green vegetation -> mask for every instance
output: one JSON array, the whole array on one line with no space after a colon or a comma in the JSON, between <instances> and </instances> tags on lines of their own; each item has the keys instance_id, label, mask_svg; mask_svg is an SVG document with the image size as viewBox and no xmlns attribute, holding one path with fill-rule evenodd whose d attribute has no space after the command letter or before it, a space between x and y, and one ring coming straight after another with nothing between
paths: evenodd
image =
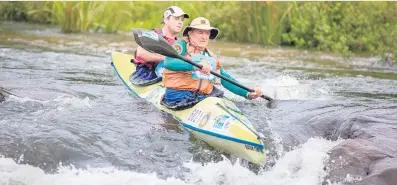
<instances>
[{"instance_id":1,"label":"green vegetation","mask_svg":"<svg viewBox=\"0 0 397 185\"><path fill-rule=\"evenodd\" d=\"M63 32L67 33L74 32L85 32L92 28L96 19L103 11L107 3L91 2L46 2L43 7L37 9L31 10L26 13L29 15L33 15L41 13L46 13L50 14L52 23L55 23L60 25Z\"/></svg>"},{"instance_id":2,"label":"green vegetation","mask_svg":"<svg viewBox=\"0 0 397 185\"><path fill-rule=\"evenodd\" d=\"M286 30L283 34L283 44L295 46L299 48L316 48L323 51L328 51L341 52L350 55L354 53L366 53L378 55L388 54L393 54L395 59L397 56L397 2L303 2L299 2L292 10L285 22L285 26Z\"/></svg>"},{"instance_id":3,"label":"green vegetation","mask_svg":"<svg viewBox=\"0 0 397 185\"><path fill-rule=\"evenodd\" d=\"M43 12L32 15L28 15L28 11L36 9L43 6L45 2L7 2L3 1L1 2L0 3L0 20L7 20L22 21L26 21L40 23L50 23L51 21L51 14L47 12Z\"/></svg>"},{"instance_id":4,"label":"green vegetation","mask_svg":"<svg viewBox=\"0 0 397 185\"><path fill-rule=\"evenodd\" d=\"M207 17L214 26L218 27L221 31L219 39L227 41L260 44L274 46L292 46L297 48L312 49L342 53L350 56L356 53L362 53L373 55L386 56L396 61L397 55L397 2L233 2L181 2L176 2L0 2L0 20L24 21L59 25L62 31L66 33L97 31L108 33L115 33L119 31L129 31L134 27L151 28L160 27L163 11L170 5L178 5L193 18L200 16ZM186 24L191 21L187 19Z\"/></svg>"}]
</instances>

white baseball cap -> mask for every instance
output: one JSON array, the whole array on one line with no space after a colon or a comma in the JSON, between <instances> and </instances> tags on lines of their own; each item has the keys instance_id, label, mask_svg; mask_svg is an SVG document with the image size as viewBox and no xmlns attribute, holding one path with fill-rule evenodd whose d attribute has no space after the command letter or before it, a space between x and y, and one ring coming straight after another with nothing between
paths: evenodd
<instances>
[{"instance_id":1,"label":"white baseball cap","mask_svg":"<svg viewBox=\"0 0 397 185\"><path fill-rule=\"evenodd\" d=\"M173 16L177 17L183 15L184 15L184 18L189 18L189 15L183 11L180 7L176 6L171 6L167 8L163 14L163 18L168 18L169 16Z\"/></svg>"}]
</instances>

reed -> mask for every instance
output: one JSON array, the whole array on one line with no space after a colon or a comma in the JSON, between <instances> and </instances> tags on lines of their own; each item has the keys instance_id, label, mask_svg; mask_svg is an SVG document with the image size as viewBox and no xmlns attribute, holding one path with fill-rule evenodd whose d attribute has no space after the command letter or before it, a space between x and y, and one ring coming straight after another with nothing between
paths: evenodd
<instances>
[{"instance_id":1,"label":"reed","mask_svg":"<svg viewBox=\"0 0 397 185\"><path fill-rule=\"evenodd\" d=\"M149 29L162 27L161 22L163 12L168 6L177 5L191 15L191 19L186 19L185 26L194 18L201 16L208 18L212 25L220 29L220 36L216 39L244 43L252 43L275 46L280 45L293 46L299 48L315 48L319 50L340 52L350 54L354 52L366 52L379 55L387 53L397 56L397 28L397 2L285 2L235 1L207 2L203 1L183 2L178 1L164 2L144 2L140 1L128 2L69 2L52 1L50 2L0 2L0 19L37 22L44 23L50 22L59 25L62 31L68 33L78 32L99 31L109 33L114 33L120 31L129 31L133 28L145 28Z\"/></svg>"},{"instance_id":2,"label":"reed","mask_svg":"<svg viewBox=\"0 0 397 185\"><path fill-rule=\"evenodd\" d=\"M87 32L93 27L96 17L100 15L103 11L105 6L106 6L106 2L61 2L57 1L55 2L47 2L43 7L34 10L28 11L28 14L34 14L44 12L50 13L52 23L60 25L62 31L66 33L81 32Z\"/></svg>"},{"instance_id":3,"label":"reed","mask_svg":"<svg viewBox=\"0 0 397 185\"><path fill-rule=\"evenodd\" d=\"M288 3L268 2L191 2L189 3L176 1L174 2L62 2L57 1L53 2L48 2L41 8L29 11L29 15L42 12L47 12L51 14L51 22L55 24L59 24L63 32L69 33L74 32L85 32L90 30L101 31L108 33L113 33L119 31L127 31L133 27L152 28L161 26L162 13L168 6L175 5L180 7L190 14L191 19L186 20L185 26L194 18L201 16L207 17L214 26L218 26L221 30L220 39L227 40L235 39L241 41L262 44L279 44L281 39L281 33L283 28L282 23L285 16L289 11Z\"/></svg>"}]
</instances>

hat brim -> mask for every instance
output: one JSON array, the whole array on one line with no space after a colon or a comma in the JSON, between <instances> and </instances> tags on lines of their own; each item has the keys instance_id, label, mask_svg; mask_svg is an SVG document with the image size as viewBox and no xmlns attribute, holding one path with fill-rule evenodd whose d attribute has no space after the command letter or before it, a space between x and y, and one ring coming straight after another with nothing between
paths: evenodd
<instances>
[{"instance_id":1,"label":"hat brim","mask_svg":"<svg viewBox=\"0 0 397 185\"><path fill-rule=\"evenodd\" d=\"M206 30L210 30L210 34L209 39L213 40L214 39L218 36L219 32L220 31L216 28L208 26L189 26L185 27L185 28L183 32L183 36L188 36L188 32L192 30L193 28L195 29Z\"/></svg>"},{"instance_id":2,"label":"hat brim","mask_svg":"<svg viewBox=\"0 0 397 185\"><path fill-rule=\"evenodd\" d=\"M187 13L184 13L180 14L171 14L171 16L180 17L178 16L184 15L184 18L189 18L190 17Z\"/></svg>"},{"instance_id":3,"label":"hat brim","mask_svg":"<svg viewBox=\"0 0 397 185\"><path fill-rule=\"evenodd\" d=\"M187 13L183 13L181 14L177 15L179 14L169 15L171 16L180 17L178 16L184 15L184 18L189 18L190 17ZM162 19L161 24L164 24L164 20L163 21Z\"/></svg>"}]
</instances>

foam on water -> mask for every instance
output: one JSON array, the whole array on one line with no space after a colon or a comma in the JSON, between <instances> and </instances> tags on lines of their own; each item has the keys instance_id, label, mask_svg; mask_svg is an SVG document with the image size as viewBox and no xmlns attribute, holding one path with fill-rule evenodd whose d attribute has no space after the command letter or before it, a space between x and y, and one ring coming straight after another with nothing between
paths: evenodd
<instances>
[{"instance_id":1,"label":"foam on water","mask_svg":"<svg viewBox=\"0 0 397 185\"><path fill-rule=\"evenodd\" d=\"M55 99L47 103L54 103L58 108L58 110L68 106L70 106L74 108L84 108L89 107L87 108L92 108L92 106L90 103L90 99L89 97L85 97L84 99L82 99L76 97L60 96Z\"/></svg>"},{"instance_id":2,"label":"foam on water","mask_svg":"<svg viewBox=\"0 0 397 185\"><path fill-rule=\"evenodd\" d=\"M102 185L122 185L126 184L157 185L182 185L187 184L182 181L174 178L170 178L165 180L157 178L156 174L147 174L130 171L124 171L113 168L89 168L85 170L79 169L73 167L60 167L57 174L47 174L39 168L27 165L15 163L12 159L6 158L0 158L0 185L10 185L14 184L27 185L85 185L89 184Z\"/></svg>"},{"instance_id":3,"label":"foam on water","mask_svg":"<svg viewBox=\"0 0 397 185\"><path fill-rule=\"evenodd\" d=\"M28 97L21 97L10 95L9 99L5 102L16 104L12 106L14 106L27 108L32 111L27 111L28 114L35 116L43 116L41 117L50 116L62 112L69 113L72 111L83 111L91 109L95 103L92 102L89 97L80 98L78 97L66 95L62 95L50 100L40 100Z\"/></svg>"},{"instance_id":4,"label":"foam on water","mask_svg":"<svg viewBox=\"0 0 397 185\"><path fill-rule=\"evenodd\" d=\"M266 79L261 85L262 90L263 88L264 93L276 99L283 100L287 100L292 99L299 100L316 99L322 96L326 96L330 94L330 90L323 86L321 87L317 87L311 84L304 84L300 83L298 79L294 77L287 75L280 75L275 78L271 79Z\"/></svg>"},{"instance_id":5,"label":"foam on water","mask_svg":"<svg viewBox=\"0 0 397 185\"><path fill-rule=\"evenodd\" d=\"M292 151L288 152L277 161L275 166L259 175L255 174L243 167L238 165L239 164L233 165L226 161L207 165L202 167L198 164L186 164L195 172L190 174L189 182L196 184L223 184L234 185L243 184L260 185L264 184L269 185L320 185L326 174L323 169L328 156L326 152L341 141L334 142L323 139L311 138L306 143Z\"/></svg>"},{"instance_id":6,"label":"foam on water","mask_svg":"<svg viewBox=\"0 0 397 185\"><path fill-rule=\"evenodd\" d=\"M257 87L261 88L264 94L278 100L299 100L322 99L327 99L332 93L329 87L325 85L321 84L312 84L309 82L301 83L297 78L284 74L282 75L279 75L274 78L266 79L260 80L262 81L256 82L259 84L252 84L251 80L241 78L240 80L239 80L241 84L246 84L247 87ZM246 99L230 92L221 86L217 87L225 92L226 97L235 101L245 101ZM260 101L262 99L256 99Z\"/></svg>"},{"instance_id":7,"label":"foam on water","mask_svg":"<svg viewBox=\"0 0 397 185\"><path fill-rule=\"evenodd\" d=\"M87 108L92 108L92 106L90 103L90 98L88 97L83 98L85 99L81 99L77 97L71 96L73 97L63 95L59 96L52 100L39 100L28 97L21 97L10 95L9 100L7 101L11 101L24 104L25 103L29 102L34 103L38 103L42 105L51 107L52 108L57 108L58 110L62 110L68 107L77 108L84 108L89 107Z\"/></svg>"},{"instance_id":8,"label":"foam on water","mask_svg":"<svg viewBox=\"0 0 397 185\"><path fill-rule=\"evenodd\" d=\"M346 174L346 177L344 179L343 178L341 182L335 182L333 183L331 182L327 179L326 181L327 185L344 185L345 183L349 183L356 182L362 180L362 177L353 177L349 174Z\"/></svg>"},{"instance_id":9,"label":"foam on water","mask_svg":"<svg viewBox=\"0 0 397 185\"><path fill-rule=\"evenodd\" d=\"M24 97L20 97L12 95L10 95L8 100L6 101L11 101L19 103L34 102L42 104L46 103L45 102L45 101L33 99L34 98Z\"/></svg>"},{"instance_id":10,"label":"foam on water","mask_svg":"<svg viewBox=\"0 0 397 185\"><path fill-rule=\"evenodd\" d=\"M184 164L184 166L190 169L183 179L179 179L171 177L166 179L161 179L154 173L141 173L133 171L127 171L119 170L113 167L107 168L97 168L77 169L72 166L60 166L56 174L47 174L41 169L28 165L15 163L14 160L7 158L0 158L0 185L18 184L35 185L81 185L86 184L105 185L121 185L138 184L147 185L151 184L156 185L183 185L187 184L204 185L214 185L218 184L231 185L238 185L242 184L259 185L265 184L270 185L317 185L321 184L326 174L323 169L328 158L327 151L342 141L331 141L319 138L311 138L307 142L293 150L284 154L269 171L262 172L258 175L237 163L233 164L226 159L217 163L212 163L202 166L201 164L190 162Z\"/></svg>"}]
</instances>

